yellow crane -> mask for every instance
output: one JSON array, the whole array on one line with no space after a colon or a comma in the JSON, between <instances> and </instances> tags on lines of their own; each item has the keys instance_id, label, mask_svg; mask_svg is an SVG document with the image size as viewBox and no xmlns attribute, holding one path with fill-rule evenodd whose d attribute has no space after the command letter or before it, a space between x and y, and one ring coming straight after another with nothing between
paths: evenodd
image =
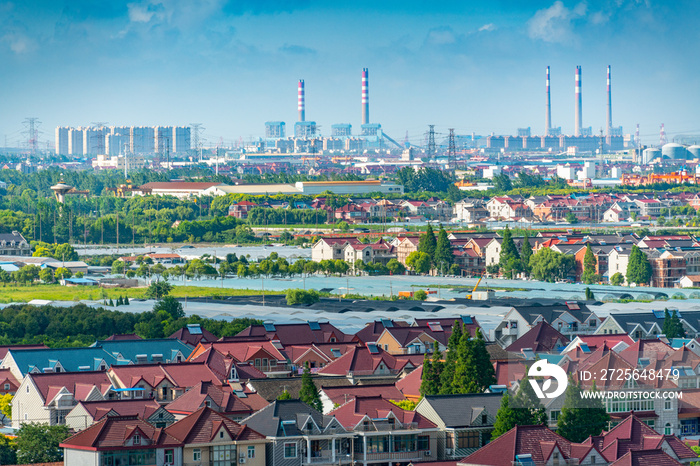
<instances>
[{"instance_id":1,"label":"yellow crane","mask_svg":"<svg viewBox=\"0 0 700 466\"><path fill-rule=\"evenodd\" d=\"M483 278L485 271L479 278L471 293L468 296L467 294L467 299L472 299L473 293L475 293L480 283Z\"/></svg>"}]
</instances>

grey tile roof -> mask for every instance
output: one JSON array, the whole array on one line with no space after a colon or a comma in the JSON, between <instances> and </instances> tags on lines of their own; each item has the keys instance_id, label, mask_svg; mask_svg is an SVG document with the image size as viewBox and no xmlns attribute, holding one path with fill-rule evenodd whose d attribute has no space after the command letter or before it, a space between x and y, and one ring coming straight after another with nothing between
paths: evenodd
<instances>
[{"instance_id":1,"label":"grey tile roof","mask_svg":"<svg viewBox=\"0 0 700 466\"><path fill-rule=\"evenodd\" d=\"M324 415L299 400L275 400L271 404L240 422L241 423L266 436L287 437L304 435L303 429L308 418L311 417L317 426L321 429L325 429L335 417Z\"/></svg>"},{"instance_id":2,"label":"grey tile roof","mask_svg":"<svg viewBox=\"0 0 700 466\"><path fill-rule=\"evenodd\" d=\"M430 404L447 428L452 428L469 427L475 425L481 426L480 417L484 410L490 415L488 425L493 425L496 414L500 406L502 394L496 393L491 394L472 394L450 395L430 395L425 397L425 402Z\"/></svg>"}]
</instances>

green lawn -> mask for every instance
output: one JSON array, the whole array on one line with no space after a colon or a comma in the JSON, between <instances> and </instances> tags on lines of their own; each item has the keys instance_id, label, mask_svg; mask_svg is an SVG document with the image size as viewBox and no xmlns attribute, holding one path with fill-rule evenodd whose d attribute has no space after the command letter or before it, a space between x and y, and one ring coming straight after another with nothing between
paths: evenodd
<instances>
[{"instance_id":1,"label":"green lawn","mask_svg":"<svg viewBox=\"0 0 700 466\"><path fill-rule=\"evenodd\" d=\"M104 295L108 298L115 299L120 296L127 296L131 298L145 298L146 288L114 289L102 289L95 287L67 287L55 284L51 285L37 284L28 286L21 286L9 285L5 287L0 287L0 302L4 303L17 302L26 302L37 299L60 301L99 300ZM171 293L172 296L180 298L189 298L223 296L259 295L262 294L260 290L238 289L193 286L176 286ZM266 291L265 295L281 295L285 292Z\"/></svg>"}]
</instances>

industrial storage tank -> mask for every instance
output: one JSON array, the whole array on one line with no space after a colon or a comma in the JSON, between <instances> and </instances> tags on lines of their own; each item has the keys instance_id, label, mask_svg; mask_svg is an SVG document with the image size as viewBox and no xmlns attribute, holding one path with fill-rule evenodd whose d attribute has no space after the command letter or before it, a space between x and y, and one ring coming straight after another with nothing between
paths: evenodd
<instances>
[{"instance_id":1,"label":"industrial storage tank","mask_svg":"<svg viewBox=\"0 0 700 466\"><path fill-rule=\"evenodd\" d=\"M662 148L662 157L675 160L686 160L688 157L688 153L687 149L683 146L679 144L675 143L667 143Z\"/></svg>"},{"instance_id":2,"label":"industrial storage tank","mask_svg":"<svg viewBox=\"0 0 700 466\"><path fill-rule=\"evenodd\" d=\"M694 159L700 159L700 145L692 145L687 149L690 154L690 156Z\"/></svg>"},{"instance_id":3,"label":"industrial storage tank","mask_svg":"<svg viewBox=\"0 0 700 466\"><path fill-rule=\"evenodd\" d=\"M646 165L647 164L653 161L654 159L661 158L661 150L656 148L648 148L643 151L642 156L642 163Z\"/></svg>"}]
</instances>

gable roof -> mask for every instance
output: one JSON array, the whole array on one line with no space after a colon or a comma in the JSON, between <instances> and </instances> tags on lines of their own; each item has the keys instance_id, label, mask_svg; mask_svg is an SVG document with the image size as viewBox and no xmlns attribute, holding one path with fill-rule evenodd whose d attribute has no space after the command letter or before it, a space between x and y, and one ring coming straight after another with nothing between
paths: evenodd
<instances>
[{"instance_id":1,"label":"gable roof","mask_svg":"<svg viewBox=\"0 0 700 466\"><path fill-rule=\"evenodd\" d=\"M190 354L193 349L177 339L163 338L165 339L145 339L139 338L135 339L104 340L95 342L91 347L100 347L118 359L126 359L135 363L150 362L163 362L174 361L178 352L182 354L184 361ZM145 356L144 360L137 356ZM160 355L160 361L157 359Z\"/></svg>"},{"instance_id":2,"label":"gable roof","mask_svg":"<svg viewBox=\"0 0 700 466\"><path fill-rule=\"evenodd\" d=\"M318 326L318 330L312 329L310 323L288 324L276 324L267 331L264 325L253 325L240 332L234 337L225 337L220 341L235 341L236 337L255 336L262 336L269 340L279 340L283 346L313 343L323 343L330 342L330 338L334 336L338 342L350 341L353 335L346 335L337 328L328 322L317 322Z\"/></svg>"},{"instance_id":3,"label":"gable roof","mask_svg":"<svg viewBox=\"0 0 700 466\"><path fill-rule=\"evenodd\" d=\"M218 337L202 327L198 324L191 324L181 328L167 338L176 339L190 346L194 347L201 342L210 342L217 341Z\"/></svg>"},{"instance_id":4,"label":"gable roof","mask_svg":"<svg viewBox=\"0 0 700 466\"><path fill-rule=\"evenodd\" d=\"M110 370L112 374L128 388L134 388L142 381L155 388L161 383L166 380L176 387L185 388L193 387L202 381L219 381L217 376L209 367L202 363L183 363L179 364L152 364L121 366L113 366Z\"/></svg>"},{"instance_id":5,"label":"gable roof","mask_svg":"<svg viewBox=\"0 0 700 466\"><path fill-rule=\"evenodd\" d=\"M401 371L405 368L414 368L422 364L424 357L422 354L410 355L392 355L378 347L377 353L372 354L367 347L353 347L345 354L318 371L318 375L340 375L344 376L351 372L355 375L371 375L375 374L382 363L387 369L389 373L397 373Z\"/></svg>"},{"instance_id":6,"label":"gable roof","mask_svg":"<svg viewBox=\"0 0 700 466\"><path fill-rule=\"evenodd\" d=\"M246 426L241 425L207 407L204 407L176 422L165 429L166 433L184 444L210 443L214 437L222 428L226 430L233 440L264 440L265 436Z\"/></svg>"},{"instance_id":7,"label":"gable roof","mask_svg":"<svg viewBox=\"0 0 700 466\"><path fill-rule=\"evenodd\" d=\"M349 430L354 428L361 422L368 417L374 422L386 419L390 412L402 425L412 425L420 429L430 429L436 427L434 423L415 411L404 410L387 400L378 395L373 396L357 396L341 406L330 412L329 415L335 416L344 427Z\"/></svg>"},{"instance_id":8,"label":"gable roof","mask_svg":"<svg viewBox=\"0 0 700 466\"><path fill-rule=\"evenodd\" d=\"M303 424L309 417L313 419L314 423L322 429L326 427L334 420L334 416L324 415L299 400L275 400L267 406L240 422L268 437L273 437L278 436L285 437L302 435Z\"/></svg>"},{"instance_id":9,"label":"gable roof","mask_svg":"<svg viewBox=\"0 0 700 466\"><path fill-rule=\"evenodd\" d=\"M77 406L72 409L82 406L92 417L96 422L109 413L115 413L120 416L131 416L135 415L144 420L148 419L152 414L159 410L161 406L157 401L144 399L138 400L125 399L119 400L79 401Z\"/></svg>"},{"instance_id":10,"label":"gable roof","mask_svg":"<svg viewBox=\"0 0 700 466\"><path fill-rule=\"evenodd\" d=\"M262 378L267 377L263 372L251 365L239 363L228 353L225 354L210 346L202 352L188 361L191 363L205 363L221 380L225 380L229 379L233 366L235 366L237 375L240 380L245 380L253 378Z\"/></svg>"},{"instance_id":11,"label":"gable roof","mask_svg":"<svg viewBox=\"0 0 700 466\"><path fill-rule=\"evenodd\" d=\"M89 368L89 370L98 370L100 362L104 361L108 367L113 364L117 364L117 358L100 347L76 347L74 348L44 348L28 349L10 348L7 353L16 363L23 376L34 369L42 371L46 368L54 368L58 362L65 372L78 372L83 368Z\"/></svg>"},{"instance_id":12,"label":"gable roof","mask_svg":"<svg viewBox=\"0 0 700 466\"><path fill-rule=\"evenodd\" d=\"M495 418L499 408L503 394L499 393L489 393L487 394L432 395L425 396L421 403L429 405L436 413L447 428L456 428L472 426L480 415L485 411ZM476 425L482 425L480 422Z\"/></svg>"},{"instance_id":13,"label":"gable roof","mask_svg":"<svg viewBox=\"0 0 700 466\"><path fill-rule=\"evenodd\" d=\"M198 410L204 405L206 400L210 400L217 408L217 411L229 415L249 415L266 406L268 402L255 392L249 391L242 391L242 397L239 397L230 385L221 385L208 381L199 383L167 405L166 408L169 412L177 414L183 414L192 413Z\"/></svg>"},{"instance_id":14,"label":"gable roof","mask_svg":"<svg viewBox=\"0 0 700 466\"><path fill-rule=\"evenodd\" d=\"M537 306L515 306L513 307L531 326L540 315L550 324L564 313L568 313L580 322L585 322L592 313L589 309L586 304L575 302L576 306L570 305L570 307L565 303L560 304L553 304Z\"/></svg>"},{"instance_id":15,"label":"gable roof","mask_svg":"<svg viewBox=\"0 0 700 466\"><path fill-rule=\"evenodd\" d=\"M608 466L679 466L683 464L670 456L661 449L655 450L644 450L630 451Z\"/></svg>"},{"instance_id":16,"label":"gable roof","mask_svg":"<svg viewBox=\"0 0 700 466\"><path fill-rule=\"evenodd\" d=\"M134 431L138 430L150 442L142 442L142 446L130 446L129 449L153 449L154 445L160 448L181 446L180 442L160 429L140 419L135 416L107 416L98 422L67 439L58 446L70 449L89 450L107 450L124 447L125 441L129 439Z\"/></svg>"},{"instance_id":17,"label":"gable roof","mask_svg":"<svg viewBox=\"0 0 700 466\"><path fill-rule=\"evenodd\" d=\"M95 386L101 394L104 394L113 386L105 371L92 371L90 372L68 373L63 372L59 373L31 374L27 376L34 383L45 402L45 405L51 402L58 393L64 388L71 393L76 401L85 400Z\"/></svg>"},{"instance_id":18,"label":"gable roof","mask_svg":"<svg viewBox=\"0 0 700 466\"><path fill-rule=\"evenodd\" d=\"M420 388L422 381L423 364L403 377L395 383L395 387L399 390L404 397L421 397Z\"/></svg>"},{"instance_id":19,"label":"gable roof","mask_svg":"<svg viewBox=\"0 0 700 466\"><path fill-rule=\"evenodd\" d=\"M329 386L321 385L319 391L323 391L333 403L341 405L356 397L373 396L379 396L387 400L395 400L399 401L404 399L404 396L394 384L379 384L375 385L365 385L343 386Z\"/></svg>"},{"instance_id":20,"label":"gable roof","mask_svg":"<svg viewBox=\"0 0 700 466\"><path fill-rule=\"evenodd\" d=\"M535 352L548 352L553 351L561 344L565 345L569 343L569 339L563 335L545 321L540 321L536 326L529 330L522 336L505 349L507 351L516 352L521 351L526 348L530 348Z\"/></svg>"}]
</instances>

